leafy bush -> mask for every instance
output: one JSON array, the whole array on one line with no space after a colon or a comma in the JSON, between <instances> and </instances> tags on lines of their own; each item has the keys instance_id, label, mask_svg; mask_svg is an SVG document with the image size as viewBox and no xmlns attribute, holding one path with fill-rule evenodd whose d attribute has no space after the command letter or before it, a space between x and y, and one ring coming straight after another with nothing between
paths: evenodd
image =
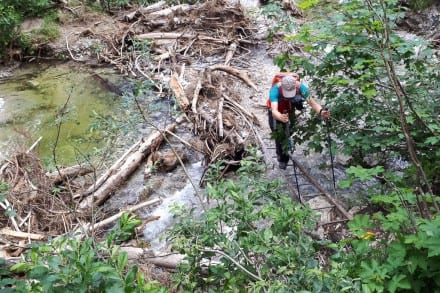
<instances>
[{"instance_id":1,"label":"leafy bush","mask_svg":"<svg viewBox=\"0 0 440 293\"><path fill-rule=\"evenodd\" d=\"M437 101L439 93L435 89L439 87L438 64L430 44L418 38L405 39L394 31L396 21L404 14L398 10L398 1L362 0L353 0L334 5L335 12L331 16L323 18L316 17L301 28L297 35L287 38L292 42L297 42L304 45L304 56L280 55L275 62L284 70L298 71L312 79L311 89L316 92L316 96L331 107L335 125L334 130L344 142L344 151L366 167L364 159L368 154L389 152L388 158L398 155L409 158L404 139L404 133L399 118L399 111L406 111L410 134L418 144L418 148L423 149L433 160L439 156L430 147L438 144L438 120L435 113L439 110ZM296 137L298 142L302 142L311 137L315 138L309 144L317 150L321 148L322 134L326 131L319 131L320 125L316 123L308 123L299 129ZM403 108L399 110L398 95L395 85L400 85L404 95ZM388 16L384 20L381 15Z\"/></svg>"},{"instance_id":2,"label":"leafy bush","mask_svg":"<svg viewBox=\"0 0 440 293\"><path fill-rule=\"evenodd\" d=\"M6 6L10 6L14 8L22 17L37 16L43 15L43 14L47 12L49 8L53 5L52 1L48 0L3 0L2 3Z\"/></svg>"},{"instance_id":3,"label":"leafy bush","mask_svg":"<svg viewBox=\"0 0 440 293\"><path fill-rule=\"evenodd\" d=\"M242 161L237 181L224 179L215 185L208 183L207 195L214 204L210 210L197 217L193 210L179 212L180 223L173 228L169 235L175 249L187 256L186 262L182 263L176 278L176 286L180 286L187 292L199 291L204 292L297 292L301 290L338 292L343 288L356 288L356 282L346 276L345 270L336 270L328 272L321 270L315 256L322 244L311 239L305 231L310 231L316 222L315 216L311 210L292 201L280 188L279 182L265 180L259 177L264 168L256 152L251 151L249 156ZM210 178L217 179L215 172L211 171ZM221 172L220 168L215 168L216 172Z\"/></svg>"},{"instance_id":4,"label":"leafy bush","mask_svg":"<svg viewBox=\"0 0 440 293\"><path fill-rule=\"evenodd\" d=\"M0 57L4 57L6 54L6 49L9 44L18 36L18 27L23 19L30 16L40 16L45 14L48 10L52 4L50 0L4 0L0 2Z\"/></svg>"},{"instance_id":5,"label":"leafy bush","mask_svg":"<svg viewBox=\"0 0 440 293\"><path fill-rule=\"evenodd\" d=\"M288 41L302 45L304 52L300 57L287 54L279 55L276 61L282 70L297 71L311 79L311 89L321 101L332 109L333 131L341 141L344 153L352 156L352 163L367 167L379 164L388 165L397 157L412 162L413 169L408 169L408 185L417 186L425 192L432 194L431 186L436 177L427 177L425 171L440 159L438 148L440 141L440 122L438 118L439 104L435 98L440 87L440 82L437 58L431 44L418 37L409 38L397 32L396 24L404 14L398 0L351 0L338 3L325 3L325 9L333 8L333 12L327 18L316 15L314 19L301 27L298 34L287 38ZM297 143L308 142L310 147L318 151L322 150L322 144L324 132L323 123L308 123L298 128L295 137ZM376 160L367 160L372 157Z\"/></svg>"},{"instance_id":6,"label":"leafy bush","mask_svg":"<svg viewBox=\"0 0 440 293\"><path fill-rule=\"evenodd\" d=\"M413 292L437 292L440 287L440 250L438 246L440 239L440 218L438 214L431 218L426 218L426 207L420 204L420 195L416 195L410 189L397 186L402 185L402 178L389 173L384 173L384 168L380 167L365 169L361 167L349 169L350 179L343 183L348 185L355 180L367 181L379 176L393 189L385 194L374 195L371 200L373 213L356 215L348 225L353 237L344 239L337 245L330 245L339 252L333 255L333 264L347 268L350 276L361 280L363 292L399 292L409 290Z\"/></svg>"},{"instance_id":7,"label":"leafy bush","mask_svg":"<svg viewBox=\"0 0 440 293\"><path fill-rule=\"evenodd\" d=\"M12 6L6 5L4 3L0 3L0 58L5 54L5 50L8 45L14 37L16 33L16 29L20 22L20 16Z\"/></svg>"},{"instance_id":8,"label":"leafy bush","mask_svg":"<svg viewBox=\"0 0 440 293\"><path fill-rule=\"evenodd\" d=\"M120 253L116 243L127 239L127 235L132 235L134 229L141 222L135 217L125 213L116 227L110 234L104 244L96 243L91 237L83 241L78 238L61 236L47 243L33 245L21 263L14 265L10 271L26 273L25 281L21 279L5 278L0 281L0 291L5 292L154 292L167 292L167 288L161 288L157 281L147 281L144 275L139 272L136 264L132 265L128 264L128 257L126 253Z\"/></svg>"}]
</instances>

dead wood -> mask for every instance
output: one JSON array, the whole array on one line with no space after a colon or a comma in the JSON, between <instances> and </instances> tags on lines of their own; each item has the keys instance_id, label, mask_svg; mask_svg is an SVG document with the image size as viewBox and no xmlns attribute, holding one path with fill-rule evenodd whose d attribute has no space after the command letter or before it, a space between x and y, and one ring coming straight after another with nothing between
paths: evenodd
<instances>
[{"instance_id":1,"label":"dead wood","mask_svg":"<svg viewBox=\"0 0 440 293\"><path fill-rule=\"evenodd\" d=\"M53 183L54 184L58 184L67 179L71 179L76 177L85 175L94 171L92 168L87 167L80 165L77 165L73 166L62 168L57 171L49 173L46 173L46 175Z\"/></svg>"},{"instance_id":2,"label":"dead wood","mask_svg":"<svg viewBox=\"0 0 440 293\"><path fill-rule=\"evenodd\" d=\"M165 18L171 15L172 14L177 14L185 12L193 8L194 8L194 6L186 4L179 4L181 5L176 5L171 7L149 13L149 16L159 16Z\"/></svg>"},{"instance_id":3,"label":"dead wood","mask_svg":"<svg viewBox=\"0 0 440 293\"><path fill-rule=\"evenodd\" d=\"M188 109L189 105L189 101L182 86L181 86L178 75L177 74L173 74L170 79L169 84L175 96L180 107L184 112Z\"/></svg>"},{"instance_id":4,"label":"dead wood","mask_svg":"<svg viewBox=\"0 0 440 293\"><path fill-rule=\"evenodd\" d=\"M8 255L7 253L0 250L0 258L3 258L5 262L4 265L4 267L9 268L18 263L22 261L22 257L11 257L6 255Z\"/></svg>"},{"instance_id":5,"label":"dead wood","mask_svg":"<svg viewBox=\"0 0 440 293\"><path fill-rule=\"evenodd\" d=\"M127 253L129 260L143 260L147 262L155 265L161 267L173 269L177 268L177 265L184 259L184 255L179 254L175 253L163 253L159 254L151 251L136 247L121 247L120 250Z\"/></svg>"},{"instance_id":6,"label":"dead wood","mask_svg":"<svg viewBox=\"0 0 440 293\"><path fill-rule=\"evenodd\" d=\"M162 10L165 6L167 4L166 1L160 1L146 7L141 7L138 9L130 13L125 15L124 18L127 21L132 21L138 13L139 14L143 14L143 15L147 14L160 10Z\"/></svg>"},{"instance_id":7,"label":"dead wood","mask_svg":"<svg viewBox=\"0 0 440 293\"><path fill-rule=\"evenodd\" d=\"M225 57L225 62L223 63L227 66L229 66L237 48L237 42L232 42L229 47Z\"/></svg>"},{"instance_id":8,"label":"dead wood","mask_svg":"<svg viewBox=\"0 0 440 293\"><path fill-rule=\"evenodd\" d=\"M0 230L0 234L6 236L10 236L14 237L19 238L34 240L42 240L46 238L46 236L41 234L31 233L24 232L18 231L14 231L8 228L4 228Z\"/></svg>"},{"instance_id":9,"label":"dead wood","mask_svg":"<svg viewBox=\"0 0 440 293\"><path fill-rule=\"evenodd\" d=\"M210 71L220 70L239 78L244 81L247 85L251 87L256 91L258 91L257 87L256 86L245 72L232 67L220 64L216 64L209 67Z\"/></svg>"},{"instance_id":10,"label":"dead wood","mask_svg":"<svg viewBox=\"0 0 440 293\"><path fill-rule=\"evenodd\" d=\"M124 213L129 212L133 212L139 209L157 204L161 202L163 200L159 199L152 199L154 200L147 201L131 207L129 207L122 211L97 223L94 224L90 223L83 225L77 229L77 232L81 233L83 235L87 234L91 231L94 230L99 229L106 226L119 219Z\"/></svg>"},{"instance_id":11,"label":"dead wood","mask_svg":"<svg viewBox=\"0 0 440 293\"><path fill-rule=\"evenodd\" d=\"M80 194L77 194L72 197L75 199L84 196L86 196L90 194L102 186L102 185L107 179L118 171L126 160L129 155L133 153L136 149L138 149L143 139L139 140L128 149L110 168L103 174L84 192Z\"/></svg>"},{"instance_id":12,"label":"dead wood","mask_svg":"<svg viewBox=\"0 0 440 293\"><path fill-rule=\"evenodd\" d=\"M137 169L139 165L153 150L157 149L164 139L164 135L163 131L155 131L145 139L142 139L138 149L129 155L122 163L119 170L114 170L107 180L95 191L80 203L79 209L83 210L98 206L104 202L120 185L124 184L131 174ZM177 127L175 123L168 125L165 129L165 131L173 131Z\"/></svg>"},{"instance_id":13,"label":"dead wood","mask_svg":"<svg viewBox=\"0 0 440 293\"><path fill-rule=\"evenodd\" d=\"M160 32L153 32L149 33L141 34L134 37L137 39L142 41L144 40L153 39L180 39L178 38L185 39L191 39L196 38L196 35L192 34L184 33L178 33Z\"/></svg>"},{"instance_id":14,"label":"dead wood","mask_svg":"<svg viewBox=\"0 0 440 293\"><path fill-rule=\"evenodd\" d=\"M204 80L205 74L205 70L203 70L199 76L197 80L196 86L194 90L193 97L191 105L191 109L193 113L193 114L197 114L197 107L198 97L202 88L202 81Z\"/></svg>"},{"instance_id":15,"label":"dead wood","mask_svg":"<svg viewBox=\"0 0 440 293\"><path fill-rule=\"evenodd\" d=\"M221 97L218 102L218 112L217 116L218 132L218 136L221 138L223 138L224 133L223 130L223 104L224 100L223 97Z\"/></svg>"},{"instance_id":16,"label":"dead wood","mask_svg":"<svg viewBox=\"0 0 440 293\"><path fill-rule=\"evenodd\" d=\"M137 35L136 34L135 39L143 41L146 40L165 40L188 39L193 39L212 43L223 44L227 44L228 40L224 39L220 39L211 37L207 35L201 34L178 33L158 32L151 32L153 33L148 33Z\"/></svg>"},{"instance_id":17,"label":"dead wood","mask_svg":"<svg viewBox=\"0 0 440 293\"><path fill-rule=\"evenodd\" d=\"M230 103L240 111L248 117L252 119L252 120L255 124L260 125L260 123L257 117L256 116L245 109L239 104L225 94L223 94L223 97Z\"/></svg>"},{"instance_id":18,"label":"dead wood","mask_svg":"<svg viewBox=\"0 0 440 293\"><path fill-rule=\"evenodd\" d=\"M153 152L148 155L147 160L145 165L144 174L144 179L146 179L150 178L153 173L154 169L154 163L153 156L154 152Z\"/></svg>"},{"instance_id":19,"label":"dead wood","mask_svg":"<svg viewBox=\"0 0 440 293\"><path fill-rule=\"evenodd\" d=\"M163 72L168 72L170 63L173 70L184 62L184 64L212 64L214 59L219 65L202 70L198 77L191 76L192 69L179 71L190 81L193 77L195 88L188 90L175 75L171 80L173 90L179 103L186 112L186 119L194 125L194 131L200 134L196 143L189 143L178 137L171 131L163 131L176 137L186 146L204 154L209 162L213 159L225 159L230 162L237 162L237 150L243 149L245 144L252 140L246 131L242 131L243 121L240 117L247 117L252 125L253 119L226 99L219 90L226 74L211 75L210 70L220 70L237 77L237 83L243 82L255 89L253 83L244 71L229 66L245 58L239 55L241 50L252 44L252 32L249 21L239 7L220 0L206 2L201 5L178 5L167 8L164 0L146 7L140 8L123 16L129 23L120 24L117 29L108 34L92 26L93 30L84 30L90 37L102 40L106 49L98 53L98 61L110 63L120 70L122 74L149 79L162 94L162 85L156 79ZM38 161L31 157L19 156L0 168L1 173L7 174L12 187L8 198L18 215L12 219L4 217L10 228L45 235L57 235L73 229L79 221L88 222L84 215L70 212L72 206L77 206L79 198L85 197L80 204L80 210L102 203L125 181L140 162L152 152L139 153L139 149L146 141L140 140L128 150L85 191L80 194L78 186L74 186L78 181L62 181L62 178L71 178L83 175L91 171L87 168L75 170L76 166L60 169L60 173L48 173L35 165ZM76 51L73 43L80 37L79 33L67 34L66 43L67 49L73 60L78 60L80 52ZM134 45L136 40L153 40L152 51L159 56L154 59ZM38 170L30 175L29 169ZM226 92L230 98L234 93ZM98 75L93 77L103 81ZM153 72L161 73L153 76ZM53 190L57 190L56 197ZM104 81L103 85L109 87Z\"/></svg>"},{"instance_id":20,"label":"dead wood","mask_svg":"<svg viewBox=\"0 0 440 293\"><path fill-rule=\"evenodd\" d=\"M166 133L171 136L172 136L181 142L181 143L189 148L194 150L203 154L207 154L204 148L202 148L196 144L190 143L184 140L180 137L175 134L175 133L166 131Z\"/></svg>"}]
</instances>

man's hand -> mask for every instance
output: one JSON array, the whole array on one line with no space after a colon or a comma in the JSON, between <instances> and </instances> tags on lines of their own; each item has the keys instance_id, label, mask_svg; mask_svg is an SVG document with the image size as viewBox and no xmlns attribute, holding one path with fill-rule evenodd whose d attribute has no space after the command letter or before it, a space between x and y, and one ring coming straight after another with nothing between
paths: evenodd
<instances>
[{"instance_id":1,"label":"man's hand","mask_svg":"<svg viewBox=\"0 0 440 293\"><path fill-rule=\"evenodd\" d=\"M320 115L324 118L326 119L330 118L331 114L330 110L328 109L324 109L323 107L320 111Z\"/></svg>"},{"instance_id":2,"label":"man's hand","mask_svg":"<svg viewBox=\"0 0 440 293\"><path fill-rule=\"evenodd\" d=\"M289 120L289 115L287 114L283 114L279 112L277 112L277 114L275 118L277 120L283 123L287 123Z\"/></svg>"}]
</instances>

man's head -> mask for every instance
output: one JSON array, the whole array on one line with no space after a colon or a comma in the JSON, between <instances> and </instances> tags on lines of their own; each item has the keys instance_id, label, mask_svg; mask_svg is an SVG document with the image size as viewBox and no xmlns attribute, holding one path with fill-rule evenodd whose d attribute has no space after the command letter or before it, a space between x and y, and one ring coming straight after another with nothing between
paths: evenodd
<instances>
[{"instance_id":1,"label":"man's head","mask_svg":"<svg viewBox=\"0 0 440 293\"><path fill-rule=\"evenodd\" d=\"M291 75L286 75L288 76L284 76L281 82L282 93L284 98L288 99L293 98L296 94L296 82L295 78Z\"/></svg>"}]
</instances>

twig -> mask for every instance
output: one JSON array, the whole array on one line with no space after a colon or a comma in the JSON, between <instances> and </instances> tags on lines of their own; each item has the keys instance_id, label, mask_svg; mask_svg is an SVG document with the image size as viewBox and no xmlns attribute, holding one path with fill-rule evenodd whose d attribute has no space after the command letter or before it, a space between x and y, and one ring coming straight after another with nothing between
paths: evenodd
<instances>
[{"instance_id":1,"label":"twig","mask_svg":"<svg viewBox=\"0 0 440 293\"><path fill-rule=\"evenodd\" d=\"M223 106L224 98L222 97L220 97L218 104L218 113L217 118L218 132L218 136L221 138L223 138L224 134L223 129Z\"/></svg>"},{"instance_id":2,"label":"twig","mask_svg":"<svg viewBox=\"0 0 440 293\"><path fill-rule=\"evenodd\" d=\"M223 92L223 97L230 103L237 108L242 112L252 119L257 125L260 125L260 123L257 117L253 114L252 114L245 109L239 104L225 94Z\"/></svg>"},{"instance_id":3,"label":"twig","mask_svg":"<svg viewBox=\"0 0 440 293\"><path fill-rule=\"evenodd\" d=\"M74 61L81 62L81 60L74 57L69 47L68 38L71 34L74 34L72 33L71 33L65 37L66 43L66 47L71 57Z\"/></svg>"},{"instance_id":4,"label":"twig","mask_svg":"<svg viewBox=\"0 0 440 293\"><path fill-rule=\"evenodd\" d=\"M235 265L247 274L254 279L258 281L264 281L262 278L256 275L249 271L237 261L230 256L224 252L220 250L212 249L203 249L200 251L206 252L210 252L219 254L225 257L235 264Z\"/></svg>"},{"instance_id":5,"label":"twig","mask_svg":"<svg viewBox=\"0 0 440 293\"><path fill-rule=\"evenodd\" d=\"M251 87L256 91L258 91L258 89L256 86L246 73L235 68L228 66L220 64L216 64L209 67L210 70L212 71L216 70L220 70L230 74L239 78L243 80L247 85Z\"/></svg>"},{"instance_id":6,"label":"twig","mask_svg":"<svg viewBox=\"0 0 440 293\"><path fill-rule=\"evenodd\" d=\"M204 150L197 148L191 144L184 140L180 137L174 133L170 131L166 130L165 131L168 135L172 136L177 139L186 146L192 149L201 153L207 154L206 153Z\"/></svg>"},{"instance_id":7,"label":"twig","mask_svg":"<svg viewBox=\"0 0 440 293\"><path fill-rule=\"evenodd\" d=\"M237 42L232 42L228 49L228 51L225 57L225 61L224 64L229 66L232 59L233 55L234 55L237 48Z\"/></svg>"},{"instance_id":8,"label":"twig","mask_svg":"<svg viewBox=\"0 0 440 293\"><path fill-rule=\"evenodd\" d=\"M203 71L197 82L193 95L192 104L191 109L194 114L197 114L197 107L198 97L200 93L200 91L202 87L202 81L204 78L204 71Z\"/></svg>"},{"instance_id":9,"label":"twig","mask_svg":"<svg viewBox=\"0 0 440 293\"><path fill-rule=\"evenodd\" d=\"M136 57L135 62L135 67L141 74L143 76L149 80L153 85L156 85L156 82L153 80L152 80L150 76L144 73L142 69L140 68L139 61L138 63L139 58L143 57L143 55L140 55Z\"/></svg>"}]
</instances>

